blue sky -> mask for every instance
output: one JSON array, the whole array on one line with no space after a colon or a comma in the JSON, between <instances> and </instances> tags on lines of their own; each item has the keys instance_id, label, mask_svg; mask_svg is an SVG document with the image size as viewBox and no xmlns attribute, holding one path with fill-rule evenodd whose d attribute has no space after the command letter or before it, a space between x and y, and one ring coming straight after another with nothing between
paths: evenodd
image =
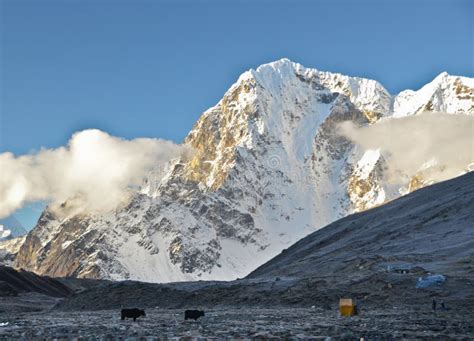
<instances>
[{"instance_id":1,"label":"blue sky","mask_svg":"<svg viewBox=\"0 0 474 341\"><path fill-rule=\"evenodd\" d=\"M16 154L24 154L41 148L63 146L73 132L87 128L98 128L117 136L132 138L141 136L166 138L180 143L203 111L215 104L243 71L286 56L308 67L377 79L393 94L407 88L417 89L443 71L473 77L473 1L440 1L258 1L114 1L110 0L80 1L75 0L51 1L1 0L1 73L0 152L10 151ZM38 214L38 208L30 208L17 213L18 218L27 225L32 225Z\"/></svg>"}]
</instances>

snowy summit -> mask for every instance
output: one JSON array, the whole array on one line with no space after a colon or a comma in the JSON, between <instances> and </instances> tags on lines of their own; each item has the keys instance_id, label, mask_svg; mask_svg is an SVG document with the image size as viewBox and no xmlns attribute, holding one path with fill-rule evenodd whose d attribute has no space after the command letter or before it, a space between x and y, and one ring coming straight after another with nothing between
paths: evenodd
<instances>
[{"instance_id":1,"label":"snowy summit","mask_svg":"<svg viewBox=\"0 0 474 341\"><path fill-rule=\"evenodd\" d=\"M310 69L284 58L243 73L216 105L203 113L184 141L196 150L191 160L173 160L165 177L156 177L151 173L126 207L105 214L60 216L46 210L33 230L29 233L16 258L16 266L49 276L69 276L163 282L205 279L226 280L244 276L303 237L342 217L380 205L399 196L436 181L421 171L401 184L387 182L385 158L380 148L363 149L338 133L340 122L349 121L360 127L368 127L388 118L399 119L427 112L443 112L455 115L474 115L474 80L443 73L418 91L406 90L392 97L378 81Z\"/></svg>"}]
</instances>

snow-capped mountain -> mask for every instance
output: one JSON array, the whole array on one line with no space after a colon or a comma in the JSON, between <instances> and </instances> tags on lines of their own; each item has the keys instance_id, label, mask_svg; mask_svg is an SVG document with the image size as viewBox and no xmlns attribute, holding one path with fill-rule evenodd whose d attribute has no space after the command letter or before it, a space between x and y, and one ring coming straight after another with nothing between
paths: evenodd
<instances>
[{"instance_id":1,"label":"snow-capped mountain","mask_svg":"<svg viewBox=\"0 0 474 341\"><path fill-rule=\"evenodd\" d=\"M205 279L232 279L244 276L301 238L343 216L379 205L400 195L430 183L432 179L414 178L398 189L384 182L384 160L379 150L363 150L336 132L339 122L350 120L360 125L370 125L384 117L402 117L427 111L474 114L474 79L442 74L418 91L405 91L393 97L377 81L308 69L285 58L243 73L218 104L204 112L184 141L195 148L195 155L188 161L173 160L164 177L151 173L126 207L102 215L79 215L61 218L46 210L33 230L29 233L16 258L16 266L42 274L54 276L70 276L136 280L159 282Z\"/></svg>"},{"instance_id":2,"label":"snow-capped mountain","mask_svg":"<svg viewBox=\"0 0 474 341\"><path fill-rule=\"evenodd\" d=\"M13 266L17 254L20 248L23 244L25 240L26 236L18 237L12 239L11 234L9 238L0 239L0 264L9 266Z\"/></svg>"},{"instance_id":3,"label":"snow-capped mountain","mask_svg":"<svg viewBox=\"0 0 474 341\"><path fill-rule=\"evenodd\" d=\"M11 238L11 234L12 234L11 230L7 229L2 225L0 225L0 240L4 240L5 239Z\"/></svg>"},{"instance_id":4,"label":"snow-capped mountain","mask_svg":"<svg viewBox=\"0 0 474 341\"><path fill-rule=\"evenodd\" d=\"M10 231L10 232L9 236L15 238L15 237L19 237L24 235L28 232L26 230L18 220L13 216L11 216L4 218L0 219L0 226L3 226L3 231L5 232L6 230Z\"/></svg>"}]
</instances>

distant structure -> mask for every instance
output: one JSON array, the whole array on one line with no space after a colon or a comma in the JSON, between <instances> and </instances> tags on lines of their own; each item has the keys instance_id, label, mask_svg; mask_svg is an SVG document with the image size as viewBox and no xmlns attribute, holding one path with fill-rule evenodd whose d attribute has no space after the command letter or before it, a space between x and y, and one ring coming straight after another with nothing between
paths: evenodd
<instances>
[{"instance_id":1,"label":"distant structure","mask_svg":"<svg viewBox=\"0 0 474 341\"><path fill-rule=\"evenodd\" d=\"M348 317L352 316L357 315L357 307L354 299L348 298L341 298L339 302L339 308L341 316L345 316Z\"/></svg>"}]
</instances>

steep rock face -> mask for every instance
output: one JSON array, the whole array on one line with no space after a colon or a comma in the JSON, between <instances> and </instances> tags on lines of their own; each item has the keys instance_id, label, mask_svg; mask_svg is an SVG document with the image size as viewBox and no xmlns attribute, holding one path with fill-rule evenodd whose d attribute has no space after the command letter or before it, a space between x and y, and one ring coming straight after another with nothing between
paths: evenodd
<instances>
[{"instance_id":1,"label":"steep rock face","mask_svg":"<svg viewBox=\"0 0 474 341\"><path fill-rule=\"evenodd\" d=\"M428 110L473 113L472 80L443 74L417 92L406 91L393 98L379 83L370 80L317 71L283 59L243 73L218 104L202 115L185 140L197 151L189 161L175 160L169 164L164 177L150 174L141 189L126 206L106 214L60 218L46 211L33 231L29 233L17 256L16 265L41 274L119 279L126 278L159 282L201 279L231 279L243 276L304 236L347 214L376 206L399 195L399 191L387 187L383 179L384 161L378 150L363 151L336 133L337 123L350 120L360 125L370 124L385 116L405 116ZM429 179L412 180L406 187L423 186Z\"/></svg>"}]
</instances>

